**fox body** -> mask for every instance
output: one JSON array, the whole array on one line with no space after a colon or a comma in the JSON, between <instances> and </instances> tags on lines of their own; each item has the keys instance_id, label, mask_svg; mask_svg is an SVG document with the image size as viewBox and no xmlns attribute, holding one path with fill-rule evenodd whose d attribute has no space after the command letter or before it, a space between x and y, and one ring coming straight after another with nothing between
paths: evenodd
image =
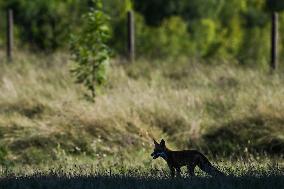
<instances>
[{"instance_id":1,"label":"fox body","mask_svg":"<svg viewBox=\"0 0 284 189\"><path fill-rule=\"evenodd\" d=\"M215 168L203 154L196 150L173 151L167 148L165 144L165 141L162 139L160 143L159 143L154 140L154 142L155 146L154 151L151 155L154 159L161 157L166 161L171 172L171 176L174 177L176 173L179 177L181 172L180 168L184 166L187 166L189 176L194 176L194 170L197 165L202 171L203 171L213 176L224 176L224 173L220 172L217 168Z\"/></svg>"}]
</instances>

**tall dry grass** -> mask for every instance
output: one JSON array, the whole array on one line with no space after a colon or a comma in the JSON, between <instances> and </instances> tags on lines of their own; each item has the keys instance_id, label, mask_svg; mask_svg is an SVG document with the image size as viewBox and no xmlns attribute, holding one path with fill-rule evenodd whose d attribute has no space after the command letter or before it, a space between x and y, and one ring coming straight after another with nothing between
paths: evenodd
<instances>
[{"instance_id":1,"label":"tall dry grass","mask_svg":"<svg viewBox=\"0 0 284 189\"><path fill-rule=\"evenodd\" d=\"M284 150L284 80L282 72L271 75L267 71L254 68L245 68L229 63L212 63L208 65L195 60L183 59L167 62L141 60L132 65L122 64L118 61L114 60L108 70L108 82L100 91L95 103L91 103L85 100L83 96L84 88L74 83L69 71L71 62L67 55L36 56L27 54L17 55L13 65L2 64L0 72L0 160L1 164L20 163L36 164L48 161L64 161L69 158L77 161L89 159L112 161L114 157L118 161L148 163L151 146L150 136L167 139L170 147L175 148L197 148L208 154L228 157L234 154L238 155L266 153L280 157Z\"/></svg>"}]
</instances>

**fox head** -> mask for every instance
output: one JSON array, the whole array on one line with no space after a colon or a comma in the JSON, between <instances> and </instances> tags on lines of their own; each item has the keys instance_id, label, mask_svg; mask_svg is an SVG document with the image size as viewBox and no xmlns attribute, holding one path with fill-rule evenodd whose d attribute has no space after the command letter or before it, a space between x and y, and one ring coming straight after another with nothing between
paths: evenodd
<instances>
[{"instance_id":1,"label":"fox head","mask_svg":"<svg viewBox=\"0 0 284 189\"><path fill-rule=\"evenodd\" d=\"M152 154L150 155L154 158L153 159L159 158L157 157L163 157L161 158L167 159L167 149L165 143L166 142L162 139L160 143L160 144L153 139L155 147L154 146L154 150Z\"/></svg>"}]
</instances>

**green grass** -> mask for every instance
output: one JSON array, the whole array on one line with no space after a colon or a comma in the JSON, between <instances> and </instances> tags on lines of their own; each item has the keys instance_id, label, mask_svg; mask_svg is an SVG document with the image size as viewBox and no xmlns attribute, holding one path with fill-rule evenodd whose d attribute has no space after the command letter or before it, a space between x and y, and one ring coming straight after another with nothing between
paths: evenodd
<instances>
[{"instance_id":1,"label":"green grass","mask_svg":"<svg viewBox=\"0 0 284 189\"><path fill-rule=\"evenodd\" d=\"M125 188L138 184L137 188L154 188L158 185L164 188L173 187L175 182L181 188L188 186L196 187L243 188L260 184L265 188L270 185L283 186L284 123L284 77L282 71L273 75L262 69L241 67L233 63L216 63L206 64L197 60L183 59L166 62L141 60L132 65L123 64L118 60L113 61L108 71L108 81L100 91L95 103L84 100L84 88L74 83L69 73L70 65L69 57L65 55L36 56L28 54L19 54L12 65L1 64L0 74L0 152L1 184L18 183L27 183L28 188L38 188L36 183L45 183L49 188L50 182L59 183L57 188L62 188L71 180L74 184L83 182L81 188L98 178L98 186L94 185L90 187L102 188L105 182L113 186ZM158 173L164 173L165 163L161 160L153 161L150 156L152 149L151 134L158 140L164 138L168 146L173 149L195 148L204 153L227 173L237 177L227 177L224 186L220 181L205 177L172 181L165 178L165 173L160 178L148 176L154 170L162 170ZM74 164L94 167L95 171L87 169L86 175L73 169ZM55 178L48 172L55 167L65 167ZM115 177L101 174L106 170L114 170ZM33 176L39 171L46 175ZM71 176L64 175L71 169ZM137 169L139 175L131 174ZM140 186L141 182L149 184Z\"/></svg>"}]
</instances>

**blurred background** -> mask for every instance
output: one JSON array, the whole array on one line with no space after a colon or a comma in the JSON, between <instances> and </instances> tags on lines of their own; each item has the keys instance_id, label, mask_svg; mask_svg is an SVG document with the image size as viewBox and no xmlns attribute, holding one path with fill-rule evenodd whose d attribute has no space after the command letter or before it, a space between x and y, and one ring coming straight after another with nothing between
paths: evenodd
<instances>
[{"instance_id":1,"label":"blurred background","mask_svg":"<svg viewBox=\"0 0 284 189\"><path fill-rule=\"evenodd\" d=\"M136 0L103 0L105 12L111 17L111 24L112 36L109 42L110 46L114 49L116 55L124 55L126 51L127 30L126 26L127 22L127 11L131 9L135 10L136 38L137 57L164 58L184 55L192 57L232 59L237 61L241 64L266 65L270 57L270 40L271 10L279 10L281 15L282 3L276 0L276 7L269 6L266 0L232 0L228 1L222 0L193 0L189 2L186 0L154 0L156 1L146 0L142 1ZM52 0L48 1L38 0L31 1L27 0L0 0L1 15L0 30L0 48L5 49L5 41L6 13L8 8L14 9L16 46L20 49L30 49L40 52L53 52L59 50L66 50L68 47L68 42L71 32L78 30L82 25L81 15L85 13L93 6L91 0ZM280 33L283 33L284 17L280 15ZM281 48L284 42L284 38L280 39ZM284 53L281 53L280 59L283 59Z\"/></svg>"},{"instance_id":2,"label":"blurred background","mask_svg":"<svg viewBox=\"0 0 284 189\"><path fill-rule=\"evenodd\" d=\"M284 0L111 0L103 0L103 11L111 18L107 24L110 29L110 37L106 42L112 53L111 62L102 72L98 72L99 78L106 78L97 91L94 102L87 101L83 94L84 89L69 72L74 64L70 51L70 34L80 33L87 21L81 15L90 14L88 18L93 19L89 10L95 6L92 0L0 0L0 165L6 167L18 167L21 172L21 165L31 165L48 169L53 165L84 164L88 163L105 169L126 167L155 168L165 166L161 160L153 162L150 156L152 149L151 135L158 140L164 138L171 149L196 148L218 163L223 157L234 170L239 170L232 161L243 159L253 162L263 161L266 165L255 163L269 170L269 163L276 161L283 164L284 144L284 78L283 74L284 44ZM279 69L272 74L269 70L271 55L272 12L278 13L278 57ZM136 61L131 64L127 61L128 49L127 11L133 10L135 19L135 47ZM5 55L6 47L7 9L13 10L14 22L14 35L13 62L7 63ZM94 61L88 57L90 51L87 47L86 53L82 51L81 65L77 69L78 73L91 70L82 66ZM87 83L92 90L93 77L88 75L78 79L90 79ZM102 53L103 61L108 58Z\"/></svg>"}]
</instances>

